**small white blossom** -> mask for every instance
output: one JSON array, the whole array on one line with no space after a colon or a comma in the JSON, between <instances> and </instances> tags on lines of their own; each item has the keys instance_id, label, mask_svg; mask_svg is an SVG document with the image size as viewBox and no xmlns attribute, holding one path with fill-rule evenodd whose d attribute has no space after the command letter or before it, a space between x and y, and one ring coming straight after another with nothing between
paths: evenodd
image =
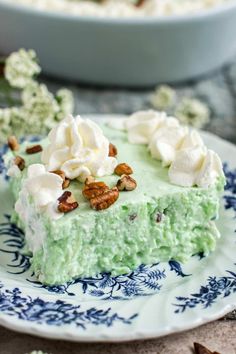
<instances>
[{"instance_id":1,"label":"small white blossom","mask_svg":"<svg viewBox=\"0 0 236 354\"><path fill-rule=\"evenodd\" d=\"M47 132L53 127L56 121L56 117L60 109L59 105L55 99L52 93L50 93L45 85L34 82L32 85L27 86L27 88L23 91L22 96L23 105L22 109L26 118L28 122L28 132L35 134L39 133L43 134Z\"/></svg>"},{"instance_id":2,"label":"small white blossom","mask_svg":"<svg viewBox=\"0 0 236 354\"><path fill-rule=\"evenodd\" d=\"M175 90L171 88L172 87L166 85L162 85L162 86L156 88L156 89L150 98L150 101L153 107L159 110L164 110L168 108L172 107L176 100L176 94Z\"/></svg>"},{"instance_id":3,"label":"small white blossom","mask_svg":"<svg viewBox=\"0 0 236 354\"><path fill-rule=\"evenodd\" d=\"M16 131L24 129L24 125L22 119L22 113L21 109L16 107L11 107L13 108L8 108L0 109L0 142L2 142L6 141L7 136L12 135Z\"/></svg>"},{"instance_id":4,"label":"small white blossom","mask_svg":"<svg viewBox=\"0 0 236 354\"><path fill-rule=\"evenodd\" d=\"M56 99L59 106L59 111L57 114L57 120L59 121L63 119L70 114L72 114L74 109L74 104L73 95L71 91L67 89L62 89L58 90L55 96L55 100Z\"/></svg>"},{"instance_id":5,"label":"small white blossom","mask_svg":"<svg viewBox=\"0 0 236 354\"><path fill-rule=\"evenodd\" d=\"M19 88L23 88L30 84L34 78L34 76L40 73L41 69L37 62L36 54L34 50L27 51L21 48L18 52L14 52L6 59L5 70L5 77L9 83L13 87Z\"/></svg>"},{"instance_id":6,"label":"small white blossom","mask_svg":"<svg viewBox=\"0 0 236 354\"><path fill-rule=\"evenodd\" d=\"M200 101L196 99L188 98L183 98L176 108L175 115L179 120L182 124L184 124L192 126L196 128L200 128L202 127L209 122L210 117L210 113L209 109L205 104Z\"/></svg>"}]
</instances>

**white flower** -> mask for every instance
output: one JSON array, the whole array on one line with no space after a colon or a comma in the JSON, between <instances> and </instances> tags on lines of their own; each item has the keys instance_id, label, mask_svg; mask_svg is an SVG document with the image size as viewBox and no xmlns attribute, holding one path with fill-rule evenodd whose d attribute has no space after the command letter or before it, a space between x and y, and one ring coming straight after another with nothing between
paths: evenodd
<instances>
[{"instance_id":1,"label":"white flower","mask_svg":"<svg viewBox=\"0 0 236 354\"><path fill-rule=\"evenodd\" d=\"M72 114L74 109L74 102L73 95L71 91L67 89L61 89L59 90L58 90L55 96L55 98L59 106L59 111L57 114L57 120L59 121L63 119L70 114Z\"/></svg>"},{"instance_id":2,"label":"white flower","mask_svg":"<svg viewBox=\"0 0 236 354\"><path fill-rule=\"evenodd\" d=\"M50 93L45 85L34 82L26 87L22 94L23 108L24 113L27 118L28 126L28 130L31 133L39 133L43 134L47 132L55 125L56 120L56 116L60 109L59 106L52 93Z\"/></svg>"},{"instance_id":3,"label":"white flower","mask_svg":"<svg viewBox=\"0 0 236 354\"><path fill-rule=\"evenodd\" d=\"M156 89L150 98L150 101L153 107L160 110L164 110L168 108L172 107L176 99L176 94L175 90L171 88L172 87L166 85L162 85L162 86L156 88Z\"/></svg>"},{"instance_id":4,"label":"white flower","mask_svg":"<svg viewBox=\"0 0 236 354\"><path fill-rule=\"evenodd\" d=\"M183 98L183 99L176 108L175 115L179 120L182 124L186 124L194 127L199 128L203 127L205 124L209 122L210 113L209 109L205 104L200 101L196 99L187 98Z\"/></svg>"},{"instance_id":5,"label":"white flower","mask_svg":"<svg viewBox=\"0 0 236 354\"><path fill-rule=\"evenodd\" d=\"M34 76L40 73L41 69L37 62L36 52L32 50L27 51L21 48L18 52L14 52L6 59L5 72L5 77L8 81L11 86L18 88L23 88L33 81Z\"/></svg>"},{"instance_id":6,"label":"white flower","mask_svg":"<svg viewBox=\"0 0 236 354\"><path fill-rule=\"evenodd\" d=\"M17 130L17 134L18 134L23 131L24 127L23 113L21 109L16 107L10 107L12 108L8 108L0 109L0 142L5 142L7 137L12 134L15 134Z\"/></svg>"}]
</instances>

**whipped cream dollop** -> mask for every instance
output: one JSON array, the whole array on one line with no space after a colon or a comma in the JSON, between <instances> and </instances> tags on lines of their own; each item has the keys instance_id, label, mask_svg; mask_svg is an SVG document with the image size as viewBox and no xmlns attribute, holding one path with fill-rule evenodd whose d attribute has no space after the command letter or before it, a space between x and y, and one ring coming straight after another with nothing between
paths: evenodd
<instances>
[{"instance_id":1,"label":"whipped cream dollop","mask_svg":"<svg viewBox=\"0 0 236 354\"><path fill-rule=\"evenodd\" d=\"M157 129L166 119L166 114L163 112L159 112L151 110L146 111L140 111L133 114L125 121L124 126L128 133L128 138L130 143L137 144L148 144L153 134Z\"/></svg>"},{"instance_id":2,"label":"whipped cream dollop","mask_svg":"<svg viewBox=\"0 0 236 354\"><path fill-rule=\"evenodd\" d=\"M161 161L163 165L169 167L168 175L171 183L178 185L187 187L196 186L207 188L215 183L217 178L224 175L221 161L219 157L214 151L207 149L198 131L189 129L187 126L181 125L177 119L173 117L169 117L163 112L159 112L151 110L137 112L133 114L128 118L124 119L116 119L122 123L116 123L115 125L109 124L111 127L128 131L127 132L129 143L138 144L143 144L147 145L152 157Z\"/></svg>"},{"instance_id":3,"label":"whipped cream dollop","mask_svg":"<svg viewBox=\"0 0 236 354\"><path fill-rule=\"evenodd\" d=\"M67 178L72 179L78 178L80 181L84 181L87 176L91 175L96 177L100 177L113 174L115 168L117 164L117 160L113 157L109 157L109 142L98 125L90 119L83 119L79 116L75 117L69 116L52 129L48 136L50 144L43 150L42 157L42 162L45 164L48 171L61 170L64 172Z\"/></svg>"},{"instance_id":4,"label":"whipped cream dollop","mask_svg":"<svg viewBox=\"0 0 236 354\"><path fill-rule=\"evenodd\" d=\"M215 183L216 179L220 176L223 176L223 172L222 165L221 161L218 155L213 151L208 149L204 146L195 146L195 147L183 149L178 152L175 159L171 165L168 172L170 180L173 183L182 186L186 186L190 187L194 185L200 187L207 188Z\"/></svg>"},{"instance_id":5,"label":"whipped cream dollop","mask_svg":"<svg viewBox=\"0 0 236 354\"><path fill-rule=\"evenodd\" d=\"M149 147L152 157L162 161L163 166L168 166L174 161L176 152L180 148L182 144L184 139L188 133L188 128L180 125L177 119L170 117L171 118L166 118L152 136L150 142Z\"/></svg>"},{"instance_id":6,"label":"whipped cream dollop","mask_svg":"<svg viewBox=\"0 0 236 354\"><path fill-rule=\"evenodd\" d=\"M15 205L15 210L20 216L23 221L29 220L27 216L28 210L32 207L26 208L27 203L26 201L32 198L36 209L39 213L43 213L51 219L55 220L60 218L63 214L57 210L58 203L58 199L63 193L62 184L63 180L59 175L46 171L45 165L40 164L33 164L28 167L27 178L24 180L22 188L19 194L19 197Z\"/></svg>"}]
</instances>

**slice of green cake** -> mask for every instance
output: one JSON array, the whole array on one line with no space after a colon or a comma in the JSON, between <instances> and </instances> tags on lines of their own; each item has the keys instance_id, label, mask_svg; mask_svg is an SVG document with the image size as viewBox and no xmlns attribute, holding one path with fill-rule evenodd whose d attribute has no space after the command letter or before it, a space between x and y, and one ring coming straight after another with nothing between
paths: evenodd
<instances>
[{"instance_id":1,"label":"slice of green cake","mask_svg":"<svg viewBox=\"0 0 236 354\"><path fill-rule=\"evenodd\" d=\"M10 187L17 201L15 219L25 232L25 240L29 250L32 254L31 267L40 281L45 284L61 284L77 277L93 276L104 271L117 275L129 272L141 264L147 264L174 259L180 261L186 261L194 254L202 252L206 255L213 251L219 234L213 221L218 217L219 203L219 195L223 191L225 180L222 173L207 174L213 181L208 187L174 185L170 180L170 168L162 166L162 162L153 158L145 144L131 144L128 140L129 132L115 130L106 126L101 127L107 140L96 142L96 133L85 129L87 123L82 126L79 137L73 145L74 155L79 148L81 153L75 158L69 160L68 141L68 129L60 124L60 129L54 130L48 138L37 143L42 147L43 153L30 154L25 152L30 143L24 142L18 151L10 151L5 158L7 165L11 164L16 154L24 160L26 167L20 169L13 164L10 168ZM118 163L125 163L133 168L132 178L136 181L137 187L131 191L121 191L118 198L109 208L99 211L92 209L91 204L83 195L84 181L88 175L95 175L97 181L103 181L109 188L113 188L121 177L112 172ZM65 190L61 188L62 180L60 176L46 171L59 170L63 170L71 181L66 191L70 191L79 206L67 214L57 210L58 200ZM113 156L108 159L107 141L112 142L118 151L117 159ZM191 166L190 171L197 182L201 173L196 176L196 172L200 167L199 163ZM88 146L92 147L93 151L87 151ZM81 145L86 146L85 150L81 150ZM184 176L188 173L185 165ZM177 173L179 173L179 164L177 163ZM178 155L171 166L178 160ZM175 151L181 150L179 145ZM206 164L206 158L201 164Z\"/></svg>"}]
</instances>

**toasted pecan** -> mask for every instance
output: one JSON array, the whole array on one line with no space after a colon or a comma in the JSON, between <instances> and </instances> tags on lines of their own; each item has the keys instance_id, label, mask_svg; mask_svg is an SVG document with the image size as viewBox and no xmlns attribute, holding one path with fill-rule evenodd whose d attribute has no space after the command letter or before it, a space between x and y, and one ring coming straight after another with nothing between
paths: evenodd
<instances>
[{"instance_id":1,"label":"toasted pecan","mask_svg":"<svg viewBox=\"0 0 236 354\"><path fill-rule=\"evenodd\" d=\"M58 175L62 178L63 182L62 183L62 188L65 189L69 187L70 183L70 179L66 178L65 173L64 171L60 170L55 170L50 172Z\"/></svg>"},{"instance_id":2,"label":"toasted pecan","mask_svg":"<svg viewBox=\"0 0 236 354\"><path fill-rule=\"evenodd\" d=\"M109 188L104 182L95 181L88 184L85 184L84 188L82 192L84 197L89 200L92 198L99 196L103 194L110 189Z\"/></svg>"},{"instance_id":3,"label":"toasted pecan","mask_svg":"<svg viewBox=\"0 0 236 354\"><path fill-rule=\"evenodd\" d=\"M112 157L116 157L118 153L117 149L115 145L111 143L109 143L109 156Z\"/></svg>"},{"instance_id":4,"label":"toasted pecan","mask_svg":"<svg viewBox=\"0 0 236 354\"><path fill-rule=\"evenodd\" d=\"M115 187L107 191L102 194L91 199L90 200L90 204L92 208L98 211L103 210L108 208L113 204L115 203L119 196L119 192L117 187Z\"/></svg>"},{"instance_id":5,"label":"toasted pecan","mask_svg":"<svg viewBox=\"0 0 236 354\"><path fill-rule=\"evenodd\" d=\"M58 198L58 211L62 212L63 213L67 213L76 209L79 205L70 191L65 191L62 195L62 196Z\"/></svg>"},{"instance_id":6,"label":"toasted pecan","mask_svg":"<svg viewBox=\"0 0 236 354\"><path fill-rule=\"evenodd\" d=\"M16 137L12 135L13 136L9 136L8 139L8 144L9 148L13 151L15 151L19 150L19 145L18 141Z\"/></svg>"},{"instance_id":7,"label":"toasted pecan","mask_svg":"<svg viewBox=\"0 0 236 354\"><path fill-rule=\"evenodd\" d=\"M31 146L26 148L26 153L29 154L35 154L41 152L43 150L41 145L38 144L38 145Z\"/></svg>"},{"instance_id":8,"label":"toasted pecan","mask_svg":"<svg viewBox=\"0 0 236 354\"><path fill-rule=\"evenodd\" d=\"M114 171L116 175L117 174L119 176L125 175L129 175L133 173L133 171L131 167L127 164L125 163L121 163L117 165Z\"/></svg>"},{"instance_id":9,"label":"toasted pecan","mask_svg":"<svg viewBox=\"0 0 236 354\"><path fill-rule=\"evenodd\" d=\"M130 191L134 190L137 186L137 182L130 176L124 175L117 181L117 185L116 185L119 191Z\"/></svg>"},{"instance_id":10,"label":"toasted pecan","mask_svg":"<svg viewBox=\"0 0 236 354\"><path fill-rule=\"evenodd\" d=\"M25 160L20 156L16 156L14 160L14 164L22 171L24 170L25 166Z\"/></svg>"}]
</instances>

